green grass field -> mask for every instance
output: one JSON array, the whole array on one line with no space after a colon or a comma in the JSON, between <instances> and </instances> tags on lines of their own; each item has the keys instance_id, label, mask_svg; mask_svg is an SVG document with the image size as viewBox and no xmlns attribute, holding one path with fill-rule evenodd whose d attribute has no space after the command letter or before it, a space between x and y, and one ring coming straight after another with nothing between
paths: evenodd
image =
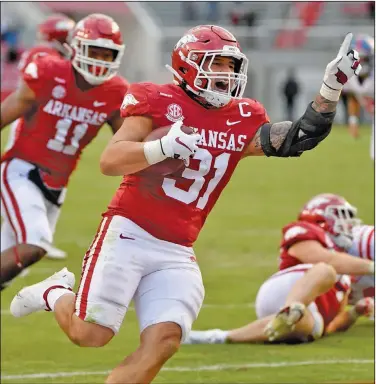
<instances>
[{"instance_id":1,"label":"green grass field","mask_svg":"<svg viewBox=\"0 0 376 384\"><path fill-rule=\"evenodd\" d=\"M331 192L343 195L358 208L360 217L367 223L373 224L374 212L374 170L369 155L369 127L363 127L361 139L354 141L343 127L336 127L328 139L315 150L297 159L257 158L244 160L211 215L196 245L196 251L203 274L206 290L205 304L194 327L198 329L238 327L255 319L253 304L258 289L262 282L276 270L281 227L295 218L303 203L316 193ZM73 176L56 234L56 245L70 253L67 261L44 260L33 267L28 277L16 279L12 286L2 292L1 340L2 344L1 363L2 383L99 383L104 381L105 373L136 348L138 341L138 327L134 311L129 312L118 336L107 346L101 349L83 349L72 345L61 331L50 313L40 313L18 320L9 315L9 302L21 287L35 282L66 266L79 276L82 258L100 221L100 217L121 179L100 175L98 164L99 155L110 135L106 129L85 152L78 170ZM363 319L348 332L323 339L312 344L299 346L227 345L183 346L178 354L171 359L154 382L159 383L347 383L374 382L374 323Z\"/></svg>"}]
</instances>

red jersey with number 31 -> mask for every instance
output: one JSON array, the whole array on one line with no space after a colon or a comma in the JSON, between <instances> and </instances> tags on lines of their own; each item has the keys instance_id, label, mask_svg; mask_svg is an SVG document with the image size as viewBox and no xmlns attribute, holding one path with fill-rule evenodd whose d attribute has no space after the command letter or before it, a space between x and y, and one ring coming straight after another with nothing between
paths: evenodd
<instances>
[{"instance_id":1,"label":"red jersey with number 31","mask_svg":"<svg viewBox=\"0 0 376 384\"><path fill-rule=\"evenodd\" d=\"M173 84L157 85L150 83L138 83L130 86L121 108L122 116L151 116L154 128L167 126L183 117L184 125L196 128L201 137L199 148L189 166L166 177L137 174L125 176L105 215L120 215L128 218L157 238L190 247L196 239L207 217L233 173L247 146L259 128L269 120L264 108L259 102L249 99L231 101L227 106L217 109L206 109L192 99L178 86Z\"/></svg>"},{"instance_id":2,"label":"red jersey with number 31","mask_svg":"<svg viewBox=\"0 0 376 384\"><path fill-rule=\"evenodd\" d=\"M103 124L110 119L115 112L119 110L124 96L128 88L128 83L122 78L117 76L97 86L85 91L80 90L76 84L74 70L70 61L51 56L37 56L26 67L22 74L25 82L35 93L38 104L36 108L20 120L21 127L17 138L13 146L3 155L2 160L7 160L13 158L21 159L36 165L46 172L43 176L45 184L52 188L60 188L66 185L71 174L75 168L83 148L92 141Z\"/></svg>"}]
</instances>

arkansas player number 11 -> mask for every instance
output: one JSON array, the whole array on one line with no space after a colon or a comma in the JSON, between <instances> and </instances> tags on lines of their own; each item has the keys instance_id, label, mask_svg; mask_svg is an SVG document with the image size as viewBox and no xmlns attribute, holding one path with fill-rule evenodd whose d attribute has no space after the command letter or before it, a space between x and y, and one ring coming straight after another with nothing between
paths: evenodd
<instances>
[{"instance_id":1,"label":"arkansas player number 11","mask_svg":"<svg viewBox=\"0 0 376 384\"><path fill-rule=\"evenodd\" d=\"M69 130L73 122L71 119L66 118L58 121L56 125L56 134L54 138L49 140L47 144L47 148L54 151L61 152L67 155L75 155L79 147L79 142L88 130L88 123L82 123L75 126L72 135L70 139L70 145L64 145Z\"/></svg>"},{"instance_id":2,"label":"arkansas player number 11","mask_svg":"<svg viewBox=\"0 0 376 384\"><path fill-rule=\"evenodd\" d=\"M189 204L197 200L205 184L205 177L209 172L212 166L216 169L214 177L210 181L205 192L198 200L196 207L200 209L204 209L208 201L209 197L224 175L228 166L230 155L229 153L223 153L214 158L208 150L201 148L199 148L194 156L194 159L200 160L199 169L197 170L186 168L182 174L182 177L194 181L193 183L187 191L176 186L176 180L165 176L162 187L166 195L184 203Z\"/></svg>"}]
</instances>

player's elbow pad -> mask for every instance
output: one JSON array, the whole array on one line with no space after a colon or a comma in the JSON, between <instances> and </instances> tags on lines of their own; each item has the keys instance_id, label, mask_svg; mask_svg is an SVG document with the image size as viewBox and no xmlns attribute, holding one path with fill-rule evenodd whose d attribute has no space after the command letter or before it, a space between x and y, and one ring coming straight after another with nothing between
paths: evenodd
<instances>
[{"instance_id":1,"label":"player's elbow pad","mask_svg":"<svg viewBox=\"0 0 376 384\"><path fill-rule=\"evenodd\" d=\"M310 103L302 117L296 121L292 122L291 128L288 132L284 141L279 149L277 151L272 145L270 139L270 132L272 128L272 124L266 124L262 126L260 138L263 151L266 156L287 157L293 157L300 156L303 152L314 148L329 135L335 115L335 111L328 113L319 113L312 108L312 103Z\"/></svg>"}]
</instances>

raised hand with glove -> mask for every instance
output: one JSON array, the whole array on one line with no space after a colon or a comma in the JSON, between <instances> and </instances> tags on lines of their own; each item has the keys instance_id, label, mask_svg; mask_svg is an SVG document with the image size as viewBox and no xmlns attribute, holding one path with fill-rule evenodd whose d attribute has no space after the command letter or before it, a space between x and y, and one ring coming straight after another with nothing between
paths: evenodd
<instances>
[{"instance_id":1,"label":"raised hand with glove","mask_svg":"<svg viewBox=\"0 0 376 384\"><path fill-rule=\"evenodd\" d=\"M359 75L361 68L359 60L359 55L357 51L350 49L350 45L353 34L348 32L341 46L335 59L328 64L326 68L320 92L312 103L309 104L303 116L295 122L283 122L271 124L265 124L261 127L260 138L263 153L267 156L290 157L299 156L305 151L313 149L323 140L329 135L335 115L336 108L342 88L351 77Z\"/></svg>"},{"instance_id":2,"label":"raised hand with glove","mask_svg":"<svg viewBox=\"0 0 376 384\"><path fill-rule=\"evenodd\" d=\"M331 101L338 101L343 87L354 75L358 76L362 68L360 64L358 51L349 48L353 37L353 33L348 33L345 38L341 46L335 59L328 64L325 71L323 82L320 92L321 96Z\"/></svg>"}]
</instances>

